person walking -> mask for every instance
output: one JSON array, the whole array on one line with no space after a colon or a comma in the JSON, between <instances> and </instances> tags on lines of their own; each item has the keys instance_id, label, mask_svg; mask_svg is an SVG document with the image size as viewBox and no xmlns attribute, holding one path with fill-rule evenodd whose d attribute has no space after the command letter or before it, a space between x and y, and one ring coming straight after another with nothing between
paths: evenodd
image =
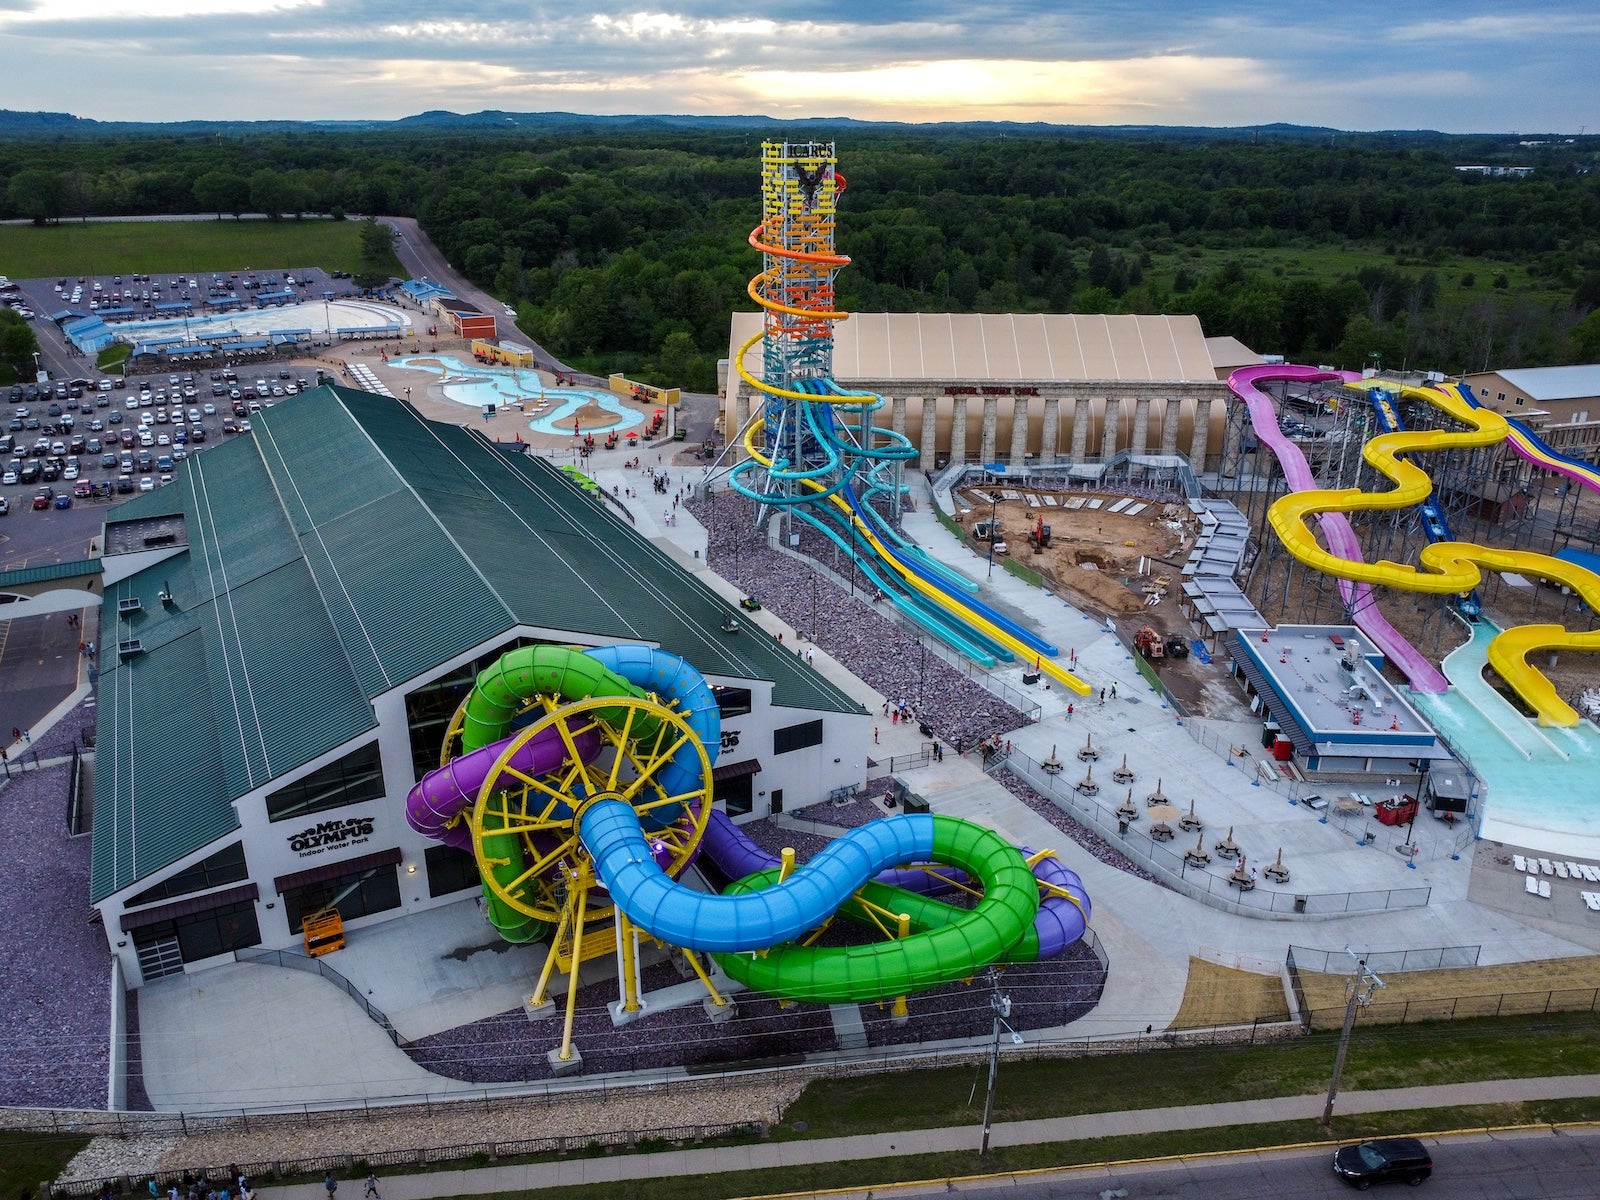
<instances>
[{"instance_id":1,"label":"person walking","mask_svg":"<svg viewBox=\"0 0 1600 1200\"><path fill-rule=\"evenodd\" d=\"M1070 703L1067 710L1067 716L1070 723L1073 718L1074 714L1074 705Z\"/></svg>"},{"instance_id":2,"label":"person walking","mask_svg":"<svg viewBox=\"0 0 1600 1200\"><path fill-rule=\"evenodd\" d=\"M1117 697L1117 684L1113 682L1110 689L1111 695L1111 699L1115 700Z\"/></svg>"},{"instance_id":3,"label":"person walking","mask_svg":"<svg viewBox=\"0 0 1600 1200\"><path fill-rule=\"evenodd\" d=\"M330 1169L325 1175L323 1184L328 1200L334 1200L338 1185L333 1173Z\"/></svg>"},{"instance_id":4,"label":"person walking","mask_svg":"<svg viewBox=\"0 0 1600 1200\"><path fill-rule=\"evenodd\" d=\"M365 1183L364 1200L381 1200L378 1187L378 1183L374 1172L369 1170Z\"/></svg>"}]
</instances>

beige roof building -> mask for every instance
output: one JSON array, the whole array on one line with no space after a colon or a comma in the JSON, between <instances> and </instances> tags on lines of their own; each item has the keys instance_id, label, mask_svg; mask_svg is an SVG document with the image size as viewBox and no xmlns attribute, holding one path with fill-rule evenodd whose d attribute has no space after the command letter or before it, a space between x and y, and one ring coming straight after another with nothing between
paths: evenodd
<instances>
[{"instance_id":1,"label":"beige roof building","mask_svg":"<svg viewBox=\"0 0 1600 1200\"><path fill-rule=\"evenodd\" d=\"M1197 317L1132 315L872 313L855 315L834 325L833 377L844 386L877 392L889 401L888 422L921 449L919 468L929 471L952 461L1064 463L1107 462L1119 453L1174 456L1205 457L1222 425L1226 392ZM759 395L730 367L724 375L724 429L734 437L760 406ZM760 312L732 314L729 359L762 328ZM744 365L752 375L761 374L760 343L749 351Z\"/></svg>"}]
</instances>

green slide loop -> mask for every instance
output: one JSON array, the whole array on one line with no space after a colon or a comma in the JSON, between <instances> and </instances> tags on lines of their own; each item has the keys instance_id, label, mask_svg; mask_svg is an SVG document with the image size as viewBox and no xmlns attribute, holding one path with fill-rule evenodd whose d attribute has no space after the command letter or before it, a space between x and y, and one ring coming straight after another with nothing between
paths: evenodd
<instances>
[{"instance_id":1,"label":"green slide loop","mask_svg":"<svg viewBox=\"0 0 1600 1200\"><path fill-rule=\"evenodd\" d=\"M907 938L851 947L808 947L790 943L770 949L765 955L717 954L714 958L730 977L751 989L787 999L821 1003L849 1003L875 1001L921 991L970 976L991 963L1037 957L1037 937L1033 923L1039 907L1038 883L1021 854L1001 834L961 819L935 815L934 860L964 870L982 885L983 897L972 910L962 909L884 885L868 884L858 894L892 912L910 914L915 932ZM758 891L776 882L777 872L761 871L732 884L724 894L737 895ZM861 920L851 905L840 911Z\"/></svg>"}]
</instances>

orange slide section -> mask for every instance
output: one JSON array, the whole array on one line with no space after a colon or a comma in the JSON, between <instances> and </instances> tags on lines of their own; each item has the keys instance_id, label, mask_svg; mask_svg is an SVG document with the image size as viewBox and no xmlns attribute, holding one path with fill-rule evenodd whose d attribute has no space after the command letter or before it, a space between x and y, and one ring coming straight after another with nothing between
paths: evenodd
<instances>
[{"instance_id":1,"label":"orange slide section","mask_svg":"<svg viewBox=\"0 0 1600 1200\"><path fill-rule=\"evenodd\" d=\"M1428 474L1403 456L1415 452L1493 445L1505 439L1510 431L1505 419L1491 410L1471 407L1446 390L1405 386L1402 395L1430 403L1469 428L1464 433L1436 430L1387 433L1369 440L1362 449L1364 459L1396 485L1390 492L1364 492L1357 489L1315 490L1287 494L1272 505L1267 519L1294 558L1327 575L1410 591L1437 594L1463 594L1479 586L1483 568L1549 580L1570 587L1593 612L1600 612L1600 577L1572 563L1534 552L1496 549L1458 541L1435 542L1421 549L1416 567L1385 561L1362 563L1336 556L1321 546L1307 521L1318 513L1400 509L1423 503L1434 489ZM1600 651L1600 630L1579 633L1554 624L1533 624L1506 629L1488 646L1488 661L1546 725L1576 725L1580 717L1543 673L1528 663L1528 656L1540 650Z\"/></svg>"}]
</instances>

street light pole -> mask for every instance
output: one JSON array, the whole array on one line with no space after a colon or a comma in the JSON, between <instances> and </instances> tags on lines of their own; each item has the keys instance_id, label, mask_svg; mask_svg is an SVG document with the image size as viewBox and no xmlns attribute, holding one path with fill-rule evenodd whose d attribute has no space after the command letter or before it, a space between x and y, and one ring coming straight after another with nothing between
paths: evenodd
<instances>
[{"instance_id":1,"label":"street light pole","mask_svg":"<svg viewBox=\"0 0 1600 1200\"><path fill-rule=\"evenodd\" d=\"M1350 979L1346 1011L1321 1123L1325 1129L1330 1126L1341 1075L1358 1008L1370 1005L1375 990L1387 986L1377 975L1367 969L1365 960L1357 958L1357 973ZM1345 952L1356 958L1353 952L1347 946Z\"/></svg>"},{"instance_id":2,"label":"street light pole","mask_svg":"<svg viewBox=\"0 0 1600 1200\"><path fill-rule=\"evenodd\" d=\"M990 999L993 1015L993 1034L989 1057L987 1086L980 1151L980 1157L988 1158L996 1089L1001 1027L1005 1017L1009 1016L1011 1004L1009 996L1002 995L999 989L1000 976L998 970L992 966L987 969L987 977L993 990ZM1020 1042L1021 1038L1013 1032L1013 1041Z\"/></svg>"}]
</instances>

